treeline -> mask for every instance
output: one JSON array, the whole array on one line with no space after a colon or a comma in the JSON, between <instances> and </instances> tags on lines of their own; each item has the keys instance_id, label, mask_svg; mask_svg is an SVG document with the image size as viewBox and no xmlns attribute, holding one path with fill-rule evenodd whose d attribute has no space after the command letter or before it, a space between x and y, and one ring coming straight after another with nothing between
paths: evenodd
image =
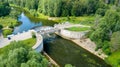
<instances>
[{"instance_id":1,"label":"treeline","mask_svg":"<svg viewBox=\"0 0 120 67\"><path fill-rule=\"evenodd\" d=\"M116 6L112 7L110 8L112 9L107 10L104 17L103 16L101 20L97 19L95 20L100 20L95 25L92 29L92 31L90 33L89 38L96 43L97 47L96 50L101 49L102 49L104 53L106 53L108 56L107 60L106 58L107 63L109 63L114 67L119 67L120 65L119 61L120 62L119 58L120 60L120 35L119 37L120 33L120 8L118 7L114 7Z\"/></svg>"},{"instance_id":2,"label":"treeline","mask_svg":"<svg viewBox=\"0 0 120 67\"><path fill-rule=\"evenodd\" d=\"M39 12L43 13L50 16L78 16L86 14L94 14L96 11L98 7L98 2L100 1L92 0L44 0L46 1L42 0L40 1L43 1L39 3L41 4L39 7Z\"/></svg>"},{"instance_id":3,"label":"treeline","mask_svg":"<svg viewBox=\"0 0 120 67\"><path fill-rule=\"evenodd\" d=\"M114 52L119 50L120 48L120 38L118 34L120 34L119 30L120 32L120 8L114 7L116 8L110 7L112 8L106 11L108 12L106 12L104 17L99 21L97 23L92 29L90 36L91 40L93 40L97 45L97 49L102 48L105 53L109 55Z\"/></svg>"},{"instance_id":4,"label":"treeline","mask_svg":"<svg viewBox=\"0 0 120 67\"><path fill-rule=\"evenodd\" d=\"M0 1L0 17L3 16L5 16L9 14L11 9L9 5L9 3L1 3Z\"/></svg>"},{"instance_id":5,"label":"treeline","mask_svg":"<svg viewBox=\"0 0 120 67\"><path fill-rule=\"evenodd\" d=\"M105 4L116 4L118 7L120 4L120 0L30 0L32 1L26 0L0 0L2 2L8 2L12 4L19 5L17 6L25 7L31 10L35 10L46 15L59 17L60 16L77 16L86 15L84 14L88 15L95 14L97 10L97 13L104 15L107 8L107 5Z\"/></svg>"}]
</instances>

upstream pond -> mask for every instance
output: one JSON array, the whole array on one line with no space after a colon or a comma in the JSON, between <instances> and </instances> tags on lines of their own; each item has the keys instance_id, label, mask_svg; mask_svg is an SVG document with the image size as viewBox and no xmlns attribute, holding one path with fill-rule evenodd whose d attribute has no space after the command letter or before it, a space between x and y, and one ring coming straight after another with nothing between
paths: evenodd
<instances>
[{"instance_id":1,"label":"upstream pond","mask_svg":"<svg viewBox=\"0 0 120 67\"><path fill-rule=\"evenodd\" d=\"M45 41L44 44L44 51L54 60L62 67L64 67L65 64L71 64L75 66L76 67L110 67L105 61L99 58L86 50L81 47L78 46L74 43L68 40L61 38L63 37L57 36L55 36L57 37L49 41ZM45 22L41 22L41 21L36 23L36 22L31 21L28 17L23 14L25 13L22 13L18 19L18 20L22 22L22 24L20 26L16 27L13 33L17 34L15 33L26 31L34 27L39 26L43 26L51 24L50 25L50 26L55 24L54 22L52 23L50 22L49 24L49 21Z\"/></svg>"}]
</instances>

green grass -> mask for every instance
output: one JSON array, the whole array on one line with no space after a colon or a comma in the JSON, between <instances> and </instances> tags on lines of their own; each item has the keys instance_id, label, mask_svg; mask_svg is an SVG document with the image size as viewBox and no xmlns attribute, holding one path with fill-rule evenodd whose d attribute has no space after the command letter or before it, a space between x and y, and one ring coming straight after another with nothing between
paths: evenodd
<instances>
[{"instance_id":1,"label":"green grass","mask_svg":"<svg viewBox=\"0 0 120 67\"><path fill-rule=\"evenodd\" d=\"M38 18L42 18L47 19L50 17L48 16L47 16L41 13L37 12L38 14Z\"/></svg>"},{"instance_id":2,"label":"green grass","mask_svg":"<svg viewBox=\"0 0 120 67\"><path fill-rule=\"evenodd\" d=\"M95 16L82 16L78 17L68 17L70 18L64 17L56 17L58 18L52 17L56 20L53 21L60 22L66 22L67 21L75 24L79 24L90 25L90 26L94 24Z\"/></svg>"},{"instance_id":3,"label":"green grass","mask_svg":"<svg viewBox=\"0 0 120 67\"><path fill-rule=\"evenodd\" d=\"M13 30L11 29L4 29L3 32L2 32L4 37L8 37L6 36L12 34Z\"/></svg>"},{"instance_id":4,"label":"green grass","mask_svg":"<svg viewBox=\"0 0 120 67\"><path fill-rule=\"evenodd\" d=\"M16 43L16 45L11 42L10 44L2 48L0 48L0 55L4 53L10 52L8 51L10 50L14 47L18 47L25 46L29 48L33 48L31 47L34 46L36 42L36 38L31 38L29 39L17 42L18 44L21 43L23 44L21 45L22 44L18 45Z\"/></svg>"},{"instance_id":5,"label":"green grass","mask_svg":"<svg viewBox=\"0 0 120 67\"><path fill-rule=\"evenodd\" d=\"M114 67L120 67L120 51L116 51L118 52L115 52L107 58L107 62L110 64Z\"/></svg>"},{"instance_id":6,"label":"green grass","mask_svg":"<svg viewBox=\"0 0 120 67\"><path fill-rule=\"evenodd\" d=\"M23 43L29 47L30 47L34 46L36 42L36 38L32 38L22 41Z\"/></svg>"},{"instance_id":7,"label":"green grass","mask_svg":"<svg viewBox=\"0 0 120 67\"><path fill-rule=\"evenodd\" d=\"M77 32L86 31L90 29L89 27L69 27L71 28L66 28L66 30L73 31Z\"/></svg>"}]
</instances>

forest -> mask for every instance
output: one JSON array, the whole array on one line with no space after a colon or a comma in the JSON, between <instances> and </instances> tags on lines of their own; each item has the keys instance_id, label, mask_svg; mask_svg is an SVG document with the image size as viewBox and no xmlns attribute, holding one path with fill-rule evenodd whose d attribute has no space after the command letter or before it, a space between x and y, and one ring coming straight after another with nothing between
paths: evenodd
<instances>
[{"instance_id":1,"label":"forest","mask_svg":"<svg viewBox=\"0 0 120 67\"><path fill-rule=\"evenodd\" d=\"M119 6L120 2L119 4L119 0L73 0L75 1L71 0L30 0L32 1L26 0L0 0L2 2L9 2L10 4L14 4L19 6L28 8L29 10L33 10L37 11L46 15L58 17L63 16L75 16L90 15L95 14L97 12L99 14L104 15L107 9L109 8L107 4L106 6L106 2L108 4L116 4L114 5Z\"/></svg>"},{"instance_id":2,"label":"forest","mask_svg":"<svg viewBox=\"0 0 120 67\"><path fill-rule=\"evenodd\" d=\"M37 13L41 13L48 16L53 17L67 17L72 16L76 17L83 16L94 16L99 15L100 17L95 20L93 25L92 26L91 30L86 36L90 38L91 40L95 42L97 46L95 50L102 49L104 53L108 55L108 58L106 58L106 62L107 62L113 66L114 67L119 67L120 65L120 35L119 37L120 31L120 0L30 0L32 1L26 0L0 0L0 2L4 2L2 3L0 3L0 17L3 16L9 15L11 10L11 9L9 5L11 4L26 8L30 11L30 12L35 11L35 15ZM2 28L1 24L0 26L0 30ZM25 50L22 48L20 48L20 50ZM117 57L115 56L118 55Z\"/></svg>"}]
</instances>

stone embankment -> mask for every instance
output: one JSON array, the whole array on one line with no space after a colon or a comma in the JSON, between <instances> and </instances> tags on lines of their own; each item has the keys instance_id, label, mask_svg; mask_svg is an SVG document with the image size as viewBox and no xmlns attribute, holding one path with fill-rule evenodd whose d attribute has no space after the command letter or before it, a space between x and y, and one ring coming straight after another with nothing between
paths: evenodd
<instances>
[{"instance_id":1,"label":"stone embankment","mask_svg":"<svg viewBox=\"0 0 120 67\"><path fill-rule=\"evenodd\" d=\"M47 57L51 64L52 63L54 65L56 66L54 67L60 67L49 55L45 52L42 53Z\"/></svg>"},{"instance_id":2,"label":"stone embankment","mask_svg":"<svg viewBox=\"0 0 120 67\"><path fill-rule=\"evenodd\" d=\"M104 54L102 50L100 49L97 51L95 51L96 47L96 44L93 42L88 38L87 39L83 39L79 40L81 39L71 40L72 41L78 45L82 47L95 55L102 59L105 59L107 56L108 58L108 56Z\"/></svg>"}]
</instances>

